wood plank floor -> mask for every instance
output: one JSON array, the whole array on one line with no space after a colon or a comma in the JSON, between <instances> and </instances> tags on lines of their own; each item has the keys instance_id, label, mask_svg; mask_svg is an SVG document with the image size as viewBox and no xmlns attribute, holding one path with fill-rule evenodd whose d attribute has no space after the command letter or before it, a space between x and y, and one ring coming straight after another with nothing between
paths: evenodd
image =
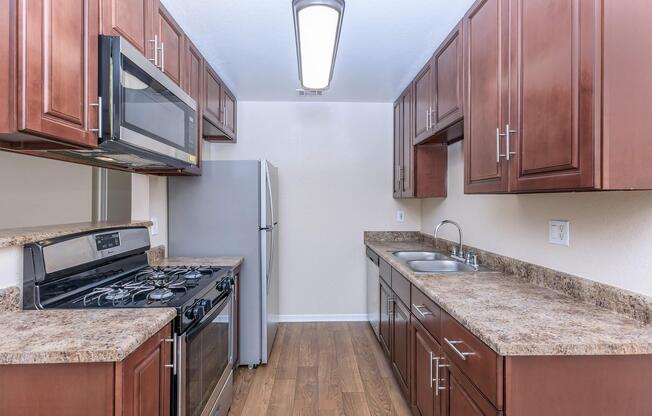
<instances>
[{"instance_id":1,"label":"wood plank floor","mask_svg":"<svg viewBox=\"0 0 652 416\"><path fill-rule=\"evenodd\" d=\"M345 415L350 416L411 415L408 404L404 399L379 344L367 322L320 322L316 323L290 323L280 325L270 359L268 364L252 370L242 366L236 371L234 400L229 416L240 416L277 415L281 416L306 415Z\"/></svg>"}]
</instances>

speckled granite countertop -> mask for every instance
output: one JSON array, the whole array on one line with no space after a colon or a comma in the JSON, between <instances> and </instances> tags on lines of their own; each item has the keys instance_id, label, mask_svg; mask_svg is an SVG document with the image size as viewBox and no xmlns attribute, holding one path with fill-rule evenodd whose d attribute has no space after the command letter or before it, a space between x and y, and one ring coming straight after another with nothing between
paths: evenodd
<instances>
[{"instance_id":1,"label":"speckled granite countertop","mask_svg":"<svg viewBox=\"0 0 652 416\"><path fill-rule=\"evenodd\" d=\"M390 253L399 250L411 250L432 249L433 245L422 242L366 241L367 245L429 297L495 351L503 356L562 355L591 355L652 354L652 325L647 325L626 316L577 300L558 292L532 284L516 277L497 272L485 273L415 273Z\"/></svg>"},{"instance_id":2,"label":"speckled granite countertop","mask_svg":"<svg viewBox=\"0 0 652 416\"><path fill-rule=\"evenodd\" d=\"M66 235L82 232L117 227L146 226L148 227L152 225L152 221L133 221L128 223L102 222L91 222L77 223L20 228L4 229L0 229L0 248L5 247L21 245L25 245L34 242Z\"/></svg>"},{"instance_id":3,"label":"speckled granite countertop","mask_svg":"<svg viewBox=\"0 0 652 416\"><path fill-rule=\"evenodd\" d=\"M214 256L210 257L170 257L151 261L150 264L154 266L205 266L228 267L234 268L239 266L244 262L244 257L234 256Z\"/></svg>"},{"instance_id":4,"label":"speckled granite countertop","mask_svg":"<svg viewBox=\"0 0 652 416\"><path fill-rule=\"evenodd\" d=\"M87 362L117 362L122 360L172 320L177 315L174 308L148 308L144 309L60 310L0 312L0 364L72 363Z\"/></svg>"}]
</instances>

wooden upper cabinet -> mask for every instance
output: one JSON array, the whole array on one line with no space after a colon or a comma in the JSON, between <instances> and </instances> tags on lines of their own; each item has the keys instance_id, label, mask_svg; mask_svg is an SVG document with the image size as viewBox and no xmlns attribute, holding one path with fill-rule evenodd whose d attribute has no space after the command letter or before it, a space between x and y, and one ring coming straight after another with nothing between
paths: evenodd
<instances>
[{"instance_id":1,"label":"wooden upper cabinet","mask_svg":"<svg viewBox=\"0 0 652 416\"><path fill-rule=\"evenodd\" d=\"M393 110L393 177L393 198L401 198L401 173L403 144L402 135L402 97L401 97L394 103Z\"/></svg>"},{"instance_id":2,"label":"wooden upper cabinet","mask_svg":"<svg viewBox=\"0 0 652 416\"><path fill-rule=\"evenodd\" d=\"M413 138L411 144L416 144L428 138L432 133L432 126L433 96L432 80L433 74L430 60L416 77L413 83L414 86L412 123L412 130Z\"/></svg>"},{"instance_id":3,"label":"wooden upper cabinet","mask_svg":"<svg viewBox=\"0 0 652 416\"><path fill-rule=\"evenodd\" d=\"M402 140L402 153L401 188L401 197L415 197L415 176L414 147L411 138L411 124L406 120L411 120L413 108L411 105L412 97L415 92L409 87L401 97L401 119L404 120L401 124L402 130L401 134Z\"/></svg>"},{"instance_id":4,"label":"wooden upper cabinet","mask_svg":"<svg viewBox=\"0 0 652 416\"><path fill-rule=\"evenodd\" d=\"M507 104L508 94L503 91L506 84L507 67L506 38L504 30L507 26L499 24L508 18L508 0L479 0L471 7L464 19L465 55L465 118L464 125L465 177L465 193L502 192L508 191L508 164L503 156L505 149L505 139L500 134L504 125L503 121L507 116Z\"/></svg>"},{"instance_id":5,"label":"wooden upper cabinet","mask_svg":"<svg viewBox=\"0 0 652 416\"><path fill-rule=\"evenodd\" d=\"M102 24L101 33L105 35L111 35L120 36L127 40L145 56L150 59L154 59L155 49L158 45L158 39L155 40L155 35L157 36L155 28L155 18L158 14L158 0L101 0L102 8Z\"/></svg>"},{"instance_id":6,"label":"wooden upper cabinet","mask_svg":"<svg viewBox=\"0 0 652 416\"><path fill-rule=\"evenodd\" d=\"M447 127L463 118L463 25L460 21L435 52L431 62L434 74L433 81L434 108L431 117L432 129L437 132Z\"/></svg>"},{"instance_id":7,"label":"wooden upper cabinet","mask_svg":"<svg viewBox=\"0 0 652 416\"><path fill-rule=\"evenodd\" d=\"M595 0L572 0L557 2L538 0L510 0L511 17L510 92L511 113L508 122L510 126L510 151L516 153L510 156L510 189L514 191L553 190L591 188L595 186L594 167L595 136L594 131L594 44L596 37ZM506 125L500 129L506 132Z\"/></svg>"},{"instance_id":8,"label":"wooden upper cabinet","mask_svg":"<svg viewBox=\"0 0 652 416\"><path fill-rule=\"evenodd\" d=\"M156 22L156 32L158 36L159 48L158 65L165 74L176 83L180 85L182 81L182 69L184 65L184 33L172 17L162 5L159 5L157 14L155 18Z\"/></svg>"},{"instance_id":9,"label":"wooden upper cabinet","mask_svg":"<svg viewBox=\"0 0 652 416\"><path fill-rule=\"evenodd\" d=\"M66 0L53 6L50 1L27 1L19 9L18 37L19 49L25 54L18 61L18 130L75 145L90 147L97 145L97 129L98 68L99 0Z\"/></svg>"},{"instance_id":10,"label":"wooden upper cabinet","mask_svg":"<svg viewBox=\"0 0 652 416\"><path fill-rule=\"evenodd\" d=\"M224 85L223 88L222 112L223 120L223 124L226 134L235 137L236 133L236 119L237 106L235 97Z\"/></svg>"},{"instance_id":11,"label":"wooden upper cabinet","mask_svg":"<svg viewBox=\"0 0 652 416\"><path fill-rule=\"evenodd\" d=\"M222 127L222 122L221 116L222 108L222 82L209 65L205 65L204 84L204 118L215 127Z\"/></svg>"}]
</instances>

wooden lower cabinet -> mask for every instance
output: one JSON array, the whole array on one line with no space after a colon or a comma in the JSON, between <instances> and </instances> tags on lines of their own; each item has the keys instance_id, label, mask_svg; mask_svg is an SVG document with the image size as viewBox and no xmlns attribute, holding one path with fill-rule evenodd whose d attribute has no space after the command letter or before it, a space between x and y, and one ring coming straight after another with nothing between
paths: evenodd
<instances>
[{"instance_id":1,"label":"wooden lower cabinet","mask_svg":"<svg viewBox=\"0 0 652 416\"><path fill-rule=\"evenodd\" d=\"M392 304L392 331L392 352L391 356L392 360L392 367L399 383L405 395L409 397L409 384L410 356L409 352L410 338L410 310L395 296Z\"/></svg>"},{"instance_id":2,"label":"wooden lower cabinet","mask_svg":"<svg viewBox=\"0 0 652 416\"><path fill-rule=\"evenodd\" d=\"M393 293L389 287L382 281L380 283L380 313L379 336L380 342L387 355L390 356L392 347L391 340L391 313L390 311Z\"/></svg>"},{"instance_id":3,"label":"wooden lower cabinet","mask_svg":"<svg viewBox=\"0 0 652 416\"><path fill-rule=\"evenodd\" d=\"M113 416L168 416L170 412L171 386L172 369L165 366L172 363L172 343L165 340L172 339L171 325L167 325L121 362L6 365L0 366L0 415L17 415L44 416L55 415L78 416L98 415Z\"/></svg>"},{"instance_id":4,"label":"wooden lower cabinet","mask_svg":"<svg viewBox=\"0 0 652 416\"><path fill-rule=\"evenodd\" d=\"M436 389L434 377L436 376L433 366L436 364L435 359L441 357L441 346L430 335L423 326L413 319L410 327L411 351L411 369L412 373L411 406L414 414L420 416L438 416L442 414L441 397L440 391Z\"/></svg>"}]
</instances>

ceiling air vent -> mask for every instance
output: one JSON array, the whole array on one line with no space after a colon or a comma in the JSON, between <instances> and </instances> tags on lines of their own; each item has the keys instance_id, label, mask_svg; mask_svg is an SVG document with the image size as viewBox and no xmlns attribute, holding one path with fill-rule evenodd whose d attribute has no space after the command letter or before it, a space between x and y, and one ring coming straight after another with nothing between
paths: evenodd
<instances>
[{"instance_id":1,"label":"ceiling air vent","mask_svg":"<svg viewBox=\"0 0 652 416\"><path fill-rule=\"evenodd\" d=\"M323 94L323 90L313 90L297 89L296 91L298 92L299 96L320 96Z\"/></svg>"}]
</instances>

